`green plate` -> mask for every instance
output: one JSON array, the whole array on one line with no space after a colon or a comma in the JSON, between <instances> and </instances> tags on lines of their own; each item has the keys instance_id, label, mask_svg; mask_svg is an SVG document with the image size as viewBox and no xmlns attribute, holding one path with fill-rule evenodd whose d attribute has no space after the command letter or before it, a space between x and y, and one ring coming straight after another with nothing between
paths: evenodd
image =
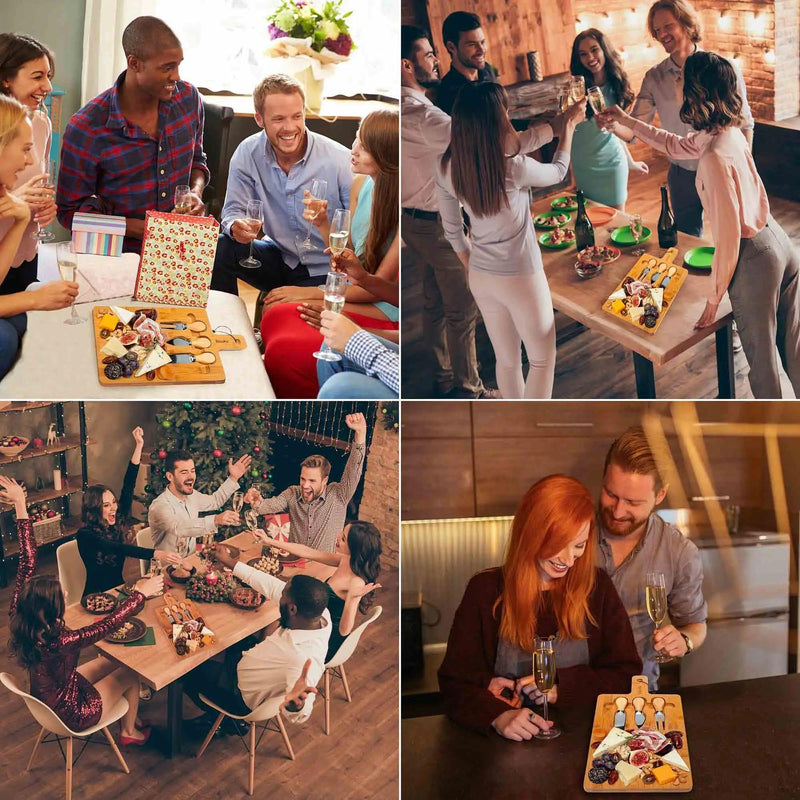
<instances>
[{"instance_id":1,"label":"green plate","mask_svg":"<svg viewBox=\"0 0 800 800\"><path fill-rule=\"evenodd\" d=\"M714 246L704 246L691 249L686 252L684 256L684 264L695 269L709 270L711 269L713 257L715 250Z\"/></svg>"},{"instance_id":2,"label":"green plate","mask_svg":"<svg viewBox=\"0 0 800 800\"><path fill-rule=\"evenodd\" d=\"M624 226L614 230L611 234L611 239L617 246L631 246L636 244L630 232L630 226ZM651 237L651 230L645 226L643 229L642 237L640 238L639 243L645 242Z\"/></svg>"},{"instance_id":3,"label":"green plate","mask_svg":"<svg viewBox=\"0 0 800 800\"><path fill-rule=\"evenodd\" d=\"M543 229L553 229L558 227L562 227L571 221L571 217L565 221L560 223L555 222L551 222L547 224L535 221L540 218L548 219L556 216L560 214L565 214L569 216L568 212L552 211L534 215L534 226Z\"/></svg>"},{"instance_id":4,"label":"green plate","mask_svg":"<svg viewBox=\"0 0 800 800\"><path fill-rule=\"evenodd\" d=\"M575 240L558 244L554 244L550 243L550 233L542 233L538 239L539 243L544 247L550 249L562 250L570 247L575 244Z\"/></svg>"},{"instance_id":5,"label":"green plate","mask_svg":"<svg viewBox=\"0 0 800 800\"><path fill-rule=\"evenodd\" d=\"M565 212L573 211L577 210L578 206L576 196L568 195L556 198L552 201L551 206L554 210ZM570 200L571 202L568 206L558 207L555 205L559 202L565 200Z\"/></svg>"}]
</instances>

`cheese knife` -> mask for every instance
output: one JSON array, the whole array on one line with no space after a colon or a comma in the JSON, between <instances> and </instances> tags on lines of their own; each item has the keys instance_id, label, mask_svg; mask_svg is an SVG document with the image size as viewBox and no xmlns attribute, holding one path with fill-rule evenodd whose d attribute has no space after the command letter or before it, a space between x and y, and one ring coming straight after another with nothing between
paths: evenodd
<instances>
[{"instance_id":1,"label":"cheese knife","mask_svg":"<svg viewBox=\"0 0 800 800\"><path fill-rule=\"evenodd\" d=\"M654 720L655 720L657 730L664 731L666 730L666 723L664 711L665 701L663 697L653 697L652 704L655 710Z\"/></svg>"},{"instance_id":2,"label":"cheese knife","mask_svg":"<svg viewBox=\"0 0 800 800\"><path fill-rule=\"evenodd\" d=\"M199 354L197 357L190 354L175 354L171 355L171 360L177 364L186 364L196 362L204 364L212 364L216 362L216 355L212 352L207 351Z\"/></svg>"},{"instance_id":3,"label":"cheese knife","mask_svg":"<svg viewBox=\"0 0 800 800\"><path fill-rule=\"evenodd\" d=\"M617 708L617 710L614 715L614 727L615 727L625 730L626 718L625 710L628 704L628 701L626 697L619 697L614 701Z\"/></svg>"},{"instance_id":4,"label":"cheese knife","mask_svg":"<svg viewBox=\"0 0 800 800\"><path fill-rule=\"evenodd\" d=\"M635 710L634 717L634 722L637 728L641 728L645 722L645 715L642 710L645 704L645 699L642 697L635 697L632 701Z\"/></svg>"}]
</instances>

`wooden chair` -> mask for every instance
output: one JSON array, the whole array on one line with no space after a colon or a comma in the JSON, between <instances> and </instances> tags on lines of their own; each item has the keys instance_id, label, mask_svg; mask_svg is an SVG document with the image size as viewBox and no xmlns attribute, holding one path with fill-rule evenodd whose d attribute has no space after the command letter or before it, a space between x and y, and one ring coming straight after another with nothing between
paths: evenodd
<instances>
[{"instance_id":1,"label":"wooden chair","mask_svg":"<svg viewBox=\"0 0 800 800\"><path fill-rule=\"evenodd\" d=\"M263 735L266 730L275 730L280 732L286 745L291 760L296 759L283 721L281 717L280 708L284 700L283 696L267 699L247 716L238 716L222 708L200 692L199 696L203 703L219 711L218 717L206 737L196 757L200 758L206 749L225 716L229 717L235 720L241 720L249 723L249 744L245 744L249 754L249 772L248 795L253 795L254 785L255 750ZM263 722L261 736L256 742L256 728L258 722ZM241 740L245 738L240 735Z\"/></svg>"},{"instance_id":2,"label":"wooden chair","mask_svg":"<svg viewBox=\"0 0 800 800\"><path fill-rule=\"evenodd\" d=\"M325 664L323 696L325 701L325 722L324 731L327 736L330 732L330 709L331 691L330 684L331 676L336 677L342 680L347 702L351 702L351 695L344 667L344 663L351 657L359 641L367 626L376 620L382 614L382 606L374 606L364 621L353 630L346 638L339 649L330 661Z\"/></svg>"},{"instance_id":3,"label":"wooden chair","mask_svg":"<svg viewBox=\"0 0 800 800\"><path fill-rule=\"evenodd\" d=\"M78 759L89 742L93 734L102 731L126 774L131 773L107 726L122 718L128 709L128 702L123 696L109 709L104 709L100 720L96 725L79 732L72 731L60 719L51 708L36 698L20 689L14 676L3 671L0 675L0 680L7 689L21 697L31 714L41 727L25 771L30 771L41 742L60 742L66 740L66 800L72 800L73 738L85 739L83 748L78 754Z\"/></svg>"},{"instance_id":4,"label":"wooden chair","mask_svg":"<svg viewBox=\"0 0 800 800\"><path fill-rule=\"evenodd\" d=\"M73 540L59 546L56 551L59 582L65 597L65 604L69 605L80 602L86 585L87 574L85 566L80 555L77 542Z\"/></svg>"},{"instance_id":5,"label":"wooden chair","mask_svg":"<svg viewBox=\"0 0 800 800\"><path fill-rule=\"evenodd\" d=\"M151 530L148 526L139 530L136 535L136 540L137 546L147 548L153 548L154 546ZM149 560L139 559L140 563L140 571L142 577L149 573L150 565Z\"/></svg>"}]
</instances>

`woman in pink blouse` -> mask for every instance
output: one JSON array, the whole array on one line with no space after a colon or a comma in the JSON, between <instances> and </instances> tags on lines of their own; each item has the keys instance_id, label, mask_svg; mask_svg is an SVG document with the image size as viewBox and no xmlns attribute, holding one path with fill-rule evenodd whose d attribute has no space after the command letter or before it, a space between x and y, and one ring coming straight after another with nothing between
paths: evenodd
<instances>
[{"instance_id":1,"label":"woman in pink blouse","mask_svg":"<svg viewBox=\"0 0 800 800\"><path fill-rule=\"evenodd\" d=\"M598 124L611 128L626 141L635 136L674 159L699 160L696 184L715 246L711 287L705 308L694 327L703 328L715 320L719 303L727 290L750 370L749 381L755 398L781 398L778 354L796 393L800 398L800 298L797 293L800 257L783 230L770 214L768 198L744 136L739 127L742 101L737 90L735 69L725 58L704 50L690 55L685 64L681 119L696 130L684 138L636 120L616 106L598 115Z\"/></svg>"},{"instance_id":2,"label":"woman in pink blouse","mask_svg":"<svg viewBox=\"0 0 800 800\"><path fill-rule=\"evenodd\" d=\"M104 705L113 706L122 695L128 700L128 710L121 720L120 743L124 745L144 745L151 731L137 719L139 696L139 680L136 674L108 659L98 657L77 666L81 650L106 637L143 608L146 595L158 593L163 587L162 576L140 579L130 597L119 604L113 612L92 624L76 630L69 629L63 621L64 597L59 582L49 575L34 576L37 549L22 487L15 481L0 475L0 488L15 507L20 554L15 588L10 607L10 651L21 665L29 670L31 694L49 706L68 728L77 732L98 724Z\"/></svg>"}]
</instances>

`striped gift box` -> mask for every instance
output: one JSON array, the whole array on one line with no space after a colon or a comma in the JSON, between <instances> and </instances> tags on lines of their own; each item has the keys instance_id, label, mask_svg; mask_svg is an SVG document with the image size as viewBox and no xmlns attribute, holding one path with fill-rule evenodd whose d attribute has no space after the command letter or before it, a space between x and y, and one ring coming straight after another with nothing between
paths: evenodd
<instances>
[{"instance_id":1,"label":"striped gift box","mask_svg":"<svg viewBox=\"0 0 800 800\"><path fill-rule=\"evenodd\" d=\"M75 252L109 256L121 256L126 226L125 217L112 216L90 213L74 213L72 227L72 235Z\"/></svg>"}]
</instances>

